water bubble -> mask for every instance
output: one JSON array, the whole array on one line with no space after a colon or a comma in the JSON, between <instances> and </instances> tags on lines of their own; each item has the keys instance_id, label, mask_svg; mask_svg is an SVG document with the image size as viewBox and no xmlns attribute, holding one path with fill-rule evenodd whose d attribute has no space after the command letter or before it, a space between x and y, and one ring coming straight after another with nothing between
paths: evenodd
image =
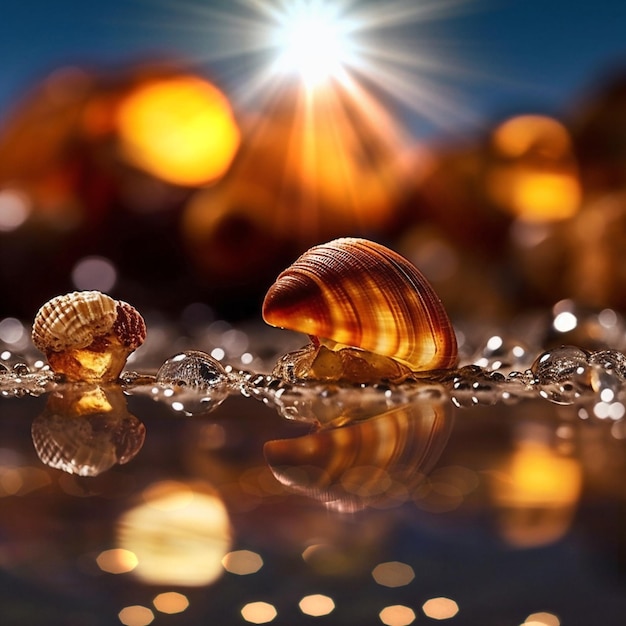
<instances>
[{"instance_id":1,"label":"water bubble","mask_svg":"<svg viewBox=\"0 0 626 626\"><path fill-rule=\"evenodd\" d=\"M589 389L589 377L588 352L575 346L563 346L544 352L538 356L531 368L535 378L535 383L539 388L539 392L541 396L555 403L565 405L573 403Z\"/></svg>"},{"instance_id":2,"label":"water bubble","mask_svg":"<svg viewBox=\"0 0 626 626\"><path fill-rule=\"evenodd\" d=\"M468 408L479 404L490 405L497 403L505 392L507 381L506 377L500 372L492 372L483 369L477 365L467 365L453 372L451 377L441 382L450 384L450 397L455 406Z\"/></svg>"},{"instance_id":3,"label":"water bubble","mask_svg":"<svg viewBox=\"0 0 626 626\"><path fill-rule=\"evenodd\" d=\"M168 403L174 411L189 415L200 413L205 413L214 409L229 395L229 378L223 366L208 354L200 351L186 351L175 355L165 361L156 374L157 392L156 396Z\"/></svg>"},{"instance_id":4,"label":"water bubble","mask_svg":"<svg viewBox=\"0 0 626 626\"><path fill-rule=\"evenodd\" d=\"M614 372L615 376L619 378L622 382L626 380L626 356L617 350L610 349L592 352L589 356L588 361L590 365L597 366L605 370L609 370Z\"/></svg>"},{"instance_id":5,"label":"water bubble","mask_svg":"<svg viewBox=\"0 0 626 626\"><path fill-rule=\"evenodd\" d=\"M171 357L162 364L156 375L157 382L200 389L210 389L226 383L228 378L223 366L216 360L206 353L199 351L185 351Z\"/></svg>"}]
</instances>

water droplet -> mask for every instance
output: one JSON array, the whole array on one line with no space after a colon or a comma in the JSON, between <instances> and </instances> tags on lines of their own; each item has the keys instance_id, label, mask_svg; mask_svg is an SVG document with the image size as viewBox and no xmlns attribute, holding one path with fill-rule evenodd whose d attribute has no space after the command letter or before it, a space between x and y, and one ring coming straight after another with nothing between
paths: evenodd
<instances>
[{"instance_id":1,"label":"water droplet","mask_svg":"<svg viewBox=\"0 0 626 626\"><path fill-rule=\"evenodd\" d=\"M209 355L200 351L184 351L166 360L156 374L157 392L156 397L168 403L175 412L190 415L206 413L217 408L229 394L229 378L223 366Z\"/></svg>"},{"instance_id":2,"label":"water droplet","mask_svg":"<svg viewBox=\"0 0 626 626\"><path fill-rule=\"evenodd\" d=\"M160 383L189 387L199 389L210 389L227 383L228 378L223 366L216 360L206 353L199 351L186 351L169 358L162 365L156 375L156 381Z\"/></svg>"},{"instance_id":3,"label":"water droplet","mask_svg":"<svg viewBox=\"0 0 626 626\"><path fill-rule=\"evenodd\" d=\"M573 346L563 346L544 352L538 356L531 368L541 396L557 404L572 404L589 389L589 376L588 353L583 349Z\"/></svg>"}]
</instances>

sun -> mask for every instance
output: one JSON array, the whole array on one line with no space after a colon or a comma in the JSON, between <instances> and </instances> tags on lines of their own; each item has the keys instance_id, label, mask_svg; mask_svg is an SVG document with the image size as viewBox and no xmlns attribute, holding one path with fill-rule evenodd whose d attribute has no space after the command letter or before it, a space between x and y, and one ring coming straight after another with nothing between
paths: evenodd
<instances>
[{"instance_id":1,"label":"sun","mask_svg":"<svg viewBox=\"0 0 626 626\"><path fill-rule=\"evenodd\" d=\"M339 79L344 71L356 60L354 43L350 38L355 25L334 6L317 1L295 3L285 9L284 13L278 15L276 27L272 37L272 42L278 52L274 70L280 73L291 73L299 75L306 85L312 87L319 85L330 79Z\"/></svg>"}]
</instances>

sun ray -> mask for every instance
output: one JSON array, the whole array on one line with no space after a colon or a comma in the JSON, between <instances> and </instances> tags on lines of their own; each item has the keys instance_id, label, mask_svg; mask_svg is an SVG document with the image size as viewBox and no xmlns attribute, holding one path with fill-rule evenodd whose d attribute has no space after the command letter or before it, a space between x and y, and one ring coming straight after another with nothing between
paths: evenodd
<instances>
[{"instance_id":1,"label":"sun ray","mask_svg":"<svg viewBox=\"0 0 626 626\"><path fill-rule=\"evenodd\" d=\"M410 175L403 156L413 150L416 139L405 117L407 112L440 127L461 121L476 123L458 95L451 91L452 79L464 76L457 59L443 53L431 24L467 9L472 0L334 0L217 0L210 7L191 0L170 7L180 17L171 21L177 29L183 26L185 13L191 21L192 40L198 51L192 60L195 67L205 63L228 83L223 86L239 111L244 112L245 142L230 178L231 199L242 196L236 185L251 185L263 189L273 208L263 219L280 238L291 238L310 244L340 232L360 235L388 226Z\"/></svg>"}]
</instances>

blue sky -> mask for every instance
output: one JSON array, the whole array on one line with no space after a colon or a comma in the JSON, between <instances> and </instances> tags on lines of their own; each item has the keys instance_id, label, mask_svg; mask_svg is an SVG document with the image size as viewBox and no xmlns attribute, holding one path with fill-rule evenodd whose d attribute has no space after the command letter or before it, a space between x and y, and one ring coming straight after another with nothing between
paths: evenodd
<instances>
[{"instance_id":1,"label":"blue sky","mask_svg":"<svg viewBox=\"0 0 626 626\"><path fill-rule=\"evenodd\" d=\"M405 25L401 30L406 37L414 31L416 40L425 40L424 47L432 45L434 57L441 53L451 65L463 68L459 73L441 77L441 82L454 89L460 107L481 119L521 110L536 110L557 113L575 102L607 71L621 63L626 67L626 3L621 0L570 2L564 0L482 0L465 3L445 17L425 25ZM220 49L219 22L210 9L218 8L231 13L246 2L234 0L108 0L105 4L80 0L5 0L0 15L0 114L4 113L30 86L47 73L62 65L90 65L125 64L157 53L197 59L207 51ZM245 61L234 59L226 63L208 60L201 68L222 83L225 88L247 77L237 69ZM365 0L371 5L385 6L385 1Z\"/></svg>"}]
</instances>

